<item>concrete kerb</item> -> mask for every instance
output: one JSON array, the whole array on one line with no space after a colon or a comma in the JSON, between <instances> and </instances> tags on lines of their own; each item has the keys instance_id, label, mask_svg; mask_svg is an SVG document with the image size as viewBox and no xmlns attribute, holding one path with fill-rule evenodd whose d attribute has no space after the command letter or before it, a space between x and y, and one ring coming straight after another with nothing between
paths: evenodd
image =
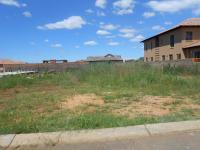
<instances>
[{"instance_id":1,"label":"concrete kerb","mask_svg":"<svg viewBox=\"0 0 200 150\"><path fill-rule=\"evenodd\" d=\"M156 124L144 125L129 127L114 128L106 129L89 130L75 131L58 132L48 133L25 134L13 135L4 135L0 136L0 148L5 148L9 147L12 148L19 147L40 146L53 146L57 144L65 144L82 143L86 142L105 141L119 140L121 139L138 138L152 136L152 135L167 134L177 132L182 132L189 131L200 130L200 120L196 120L198 121L188 121L180 122L166 123Z\"/></svg>"},{"instance_id":2,"label":"concrete kerb","mask_svg":"<svg viewBox=\"0 0 200 150\"><path fill-rule=\"evenodd\" d=\"M200 120L196 120L198 121L190 121L178 122L166 123L154 124L146 125L146 127L150 133L152 135L156 135L167 134L176 132L191 131L196 130L200 130Z\"/></svg>"}]
</instances>

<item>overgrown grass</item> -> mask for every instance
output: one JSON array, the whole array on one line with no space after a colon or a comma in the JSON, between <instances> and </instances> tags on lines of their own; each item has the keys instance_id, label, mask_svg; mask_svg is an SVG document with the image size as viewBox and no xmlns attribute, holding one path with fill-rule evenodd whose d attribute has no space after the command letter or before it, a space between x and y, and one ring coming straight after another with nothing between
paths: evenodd
<instances>
[{"instance_id":1,"label":"overgrown grass","mask_svg":"<svg viewBox=\"0 0 200 150\"><path fill-rule=\"evenodd\" d=\"M196 66L193 68L188 69L184 68L171 68L167 67L162 69L149 66L148 64L138 63L131 64L97 64L84 66L79 69L70 69L62 73L50 74L46 73L31 75L23 75L11 76L0 78L0 134L13 133L20 133L39 132L65 130L115 127L161 122L185 120L192 119L196 119L200 118L200 111L196 109L181 109L168 115L160 116L148 116L142 115L132 118L119 114L117 115L109 112L110 106L106 106L103 108L99 108L92 112L85 112L66 110L60 109L59 104L65 99L73 95L79 94L92 93L102 97L106 103L119 103L123 101L125 103L123 107L127 107L131 102L139 102L141 97L146 95L165 96L173 96L191 98L191 103L195 105L200 105L200 73ZM172 104L174 108L177 107L183 102L177 101Z\"/></svg>"}]
</instances>

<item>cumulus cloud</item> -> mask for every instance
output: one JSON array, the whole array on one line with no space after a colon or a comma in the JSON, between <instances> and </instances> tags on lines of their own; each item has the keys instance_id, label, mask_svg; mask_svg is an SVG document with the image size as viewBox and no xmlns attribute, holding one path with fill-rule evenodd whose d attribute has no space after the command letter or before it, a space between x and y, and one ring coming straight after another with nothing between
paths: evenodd
<instances>
[{"instance_id":1,"label":"cumulus cloud","mask_svg":"<svg viewBox=\"0 0 200 150\"><path fill-rule=\"evenodd\" d=\"M90 46L94 46L98 44L96 41L87 41L83 43L85 44L83 45Z\"/></svg>"},{"instance_id":2,"label":"cumulus cloud","mask_svg":"<svg viewBox=\"0 0 200 150\"><path fill-rule=\"evenodd\" d=\"M111 33L105 30L99 30L95 33L99 35L104 35L102 36L106 35L110 35Z\"/></svg>"},{"instance_id":3,"label":"cumulus cloud","mask_svg":"<svg viewBox=\"0 0 200 150\"><path fill-rule=\"evenodd\" d=\"M108 24L104 24L104 23L100 25L100 28L104 30L116 30L119 26L118 25Z\"/></svg>"},{"instance_id":4,"label":"cumulus cloud","mask_svg":"<svg viewBox=\"0 0 200 150\"><path fill-rule=\"evenodd\" d=\"M107 0L96 0L95 6L103 9L106 8Z\"/></svg>"},{"instance_id":5,"label":"cumulus cloud","mask_svg":"<svg viewBox=\"0 0 200 150\"><path fill-rule=\"evenodd\" d=\"M167 25L172 25L172 22L168 21L165 21L164 24Z\"/></svg>"},{"instance_id":6,"label":"cumulus cloud","mask_svg":"<svg viewBox=\"0 0 200 150\"><path fill-rule=\"evenodd\" d=\"M150 7L155 11L162 12L167 12L172 13L187 9L193 9L193 12L198 11L200 8L200 0L180 0L182 1L178 0L164 0L160 1L156 0L152 0L146 4Z\"/></svg>"},{"instance_id":7,"label":"cumulus cloud","mask_svg":"<svg viewBox=\"0 0 200 150\"><path fill-rule=\"evenodd\" d=\"M122 37L125 38L133 38L136 32L136 30L132 28L122 28L124 29L120 29L119 32L123 33L119 35Z\"/></svg>"},{"instance_id":8,"label":"cumulus cloud","mask_svg":"<svg viewBox=\"0 0 200 150\"><path fill-rule=\"evenodd\" d=\"M87 9L86 11L85 9L85 12L91 14L95 12L91 9Z\"/></svg>"},{"instance_id":9,"label":"cumulus cloud","mask_svg":"<svg viewBox=\"0 0 200 150\"><path fill-rule=\"evenodd\" d=\"M102 11L97 11L97 16L103 17L107 15Z\"/></svg>"},{"instance_id":10,"label":"cumulus cloud","mask_svg":"<svg viewBox=\"0 0 200 150\"><path fill-rule=\"evenodd\" d=\"M143 15L143 17L148 18L154 17L155 15L155 13L153 12L144 12Z\"/></svg>"},{"instance_id":11,"label":"cumulus cloud","mask_svg":"<svg viewBox=\"0 0 200 150\"><path fill-rule=\"evenodd\" d=\"M82 17L78 16L72 16L68 18L63 20L64 21L54 22L56 23L51 23L41 26L36 27L39 29L55 30L58 29L67 29L71 30L73 29L82 28L82 26L86 24L86 22Z\"/></svg>"},{"instance_id":12,"label":"cumulus cloud","mask_svg":"<svg viewBox=\"0 0 200 150\"><path fill-rule=\"evenodd\" d=\"M111 46L118 46L120 44L117 42L109 42L108 45Z\"/></svg>"},{"instance_id":13,"label":"cumulus cloud","mask_svg":"<svg viewBox=\"0 0 200 150\"><path fill-rule=\"evenodd\" d=\"M19 2L15 0L0 0L0 4L11 6L20 7L21 6Z\"/></svg>"},{"instance_id":14,"label":"cumulus cloud","mask_svg":"<svg viewBox=\"0 0 200 150\"><path fill-rule=\"evenodd\" d=\"M22 13L25 17L29 18L33 17L32 16L31 12L27 11L26 11Z\"/></svg>"},{"instance_id":15,"label":"cumulus cloud","mask_svg":"<svg viewBox=\"0 0 200 150\"><path fill-rule=\"evenodd\" d=\"M130 40L132 42L140 42L144 40L146 38L144 36L140 34L140 35L135 36L135 37Z\"/></svg>"},{"instance_id":16,"label":"cumulus cloud","mask_svg":"<svg viewBox=\"0 0 200 150\"><path fill-rule=\"evenodd\" d=\"M62 46L62 44L56 43L57 44L52 44L51 47L56 48L61 48Z\"/></svg>"},{"instance_id":17,"label":"cumulus cloud","mask_svg":"<svg viewBox=\"0 0 200 150\"><path fill-rule=\"evenodd\" d=\"M133 0L119 0L113 3L114 11L113 11L114 13L119 15L132 14L133 12L133 10L135 6L135 1Z\"/></svg>"},{"instance_id":18,"label":"cumulus cloud","mask_svg":"<svg viewBox=\"0 0 200 150\"><path fill-rule=\"evenodd\" d=\"M109 35L105 37L108 39L112 39L117 37L114 35Z\"/></svg>"},{"instance_id":19,"label":"cumulus cloud","mask_svg":"<svg viewBox=\"0 0 200 150\"><path fill-rule=\"evenodd\" d=\"M165 30L165 28L159 25L156 25L152 27L152 30L160 31Z\"/></svg>"}]
</instances>

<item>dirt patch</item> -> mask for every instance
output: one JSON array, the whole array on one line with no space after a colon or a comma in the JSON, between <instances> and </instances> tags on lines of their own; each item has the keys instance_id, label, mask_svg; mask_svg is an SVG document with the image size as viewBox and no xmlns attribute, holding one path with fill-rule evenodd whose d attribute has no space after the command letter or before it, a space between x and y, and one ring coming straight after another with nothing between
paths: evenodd
<instances>
[{"instance_id":1,"label":"dirt patch","mask_svg":"<svg viewBox=\"0 0 200 150\"><path fill-rule=\"evenodd\" d=\"M61 103L61 108L73 109L75 108L86 104L87 105L96 105L100 106L104 105L104 100L94 94L85 94L83 95L76 95L68 99L68 100Z\"/></svg>"},{"instance_id":2,"label":"dirt patch","mask_svg":"<svg viewBox=\"0 0 200 150\"><path fill-rule=\"evenodd\" d=\"M14 88L2 90L0 90L0 94L2 98L8 98L8 99L13 97L17 94L23 92L24 92L25 88L20 87L16 87Z\"/></svg>"},{"instance_id":3,"label":"dirt patch","mask_svg":"<svg viewBox=\"0 0 200 150\"><path fill-rule=\"evenodd\" d=\"M166 115L171 113L170 106L170 105L174 103L175 99L171 98L173 97L166 96L168 97L152 96L144 96L140 101L131 103L131 104L123 108L118 109L114 110L113 111L113 112L118 114L125 115L132 117L135 117L139 115L157 116L161 116Z\"/></svg>"}]
</instances>

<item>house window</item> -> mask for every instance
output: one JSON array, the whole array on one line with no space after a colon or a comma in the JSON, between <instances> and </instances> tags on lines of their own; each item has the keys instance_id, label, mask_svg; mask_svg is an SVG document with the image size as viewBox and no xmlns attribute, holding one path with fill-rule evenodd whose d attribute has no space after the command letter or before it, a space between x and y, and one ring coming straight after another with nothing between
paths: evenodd
<instances>
[{"instance_id":1,"label":"house window","mask_svg":"<svg viewBox=\"0 0 200 150\"><path fill-rule=\"evenodd\" d=\"M181 58L181 54L177 54L177 60L180 60Z\"/></svg>"},{"instance_id":2,"label":"house window","mask_svg":"<svg viewBox=\"0 0 200 150\"><path fill-rule=\"evenodd\" d=\"M169 55L169 60L173 60L173 55Z\"/></svg>"},{"instance_id":3,"label":"house window","mask_svg":"<svg viewBox=\"0 0 200 150\"><path fill-rule=\"evenodd\" d=\"M148 44L146 42L145 47L146 52L148 48Z\"/></svg>"},{"instance_id":4,"label":"house window","mask_svg":"<svg viewBox=\"0 0 200 150\"><path fill-rule=\"evenodd\" d=\"M153 45L151 41L151 51L153 49Z\"/></svg>"},{"instance_id":5,"label":"house window","mask_svg":"<svg viewBox=\"0 0 200 150\"><path fill-rule=\"evenodd\" d=\"M159 47L159 37L156 37L155 42L155 47Z\"/></svg>"},{"instance_id":6,"label":"house window","mask_svg":"<svg viewBox=\"0 0 200 150\"><path fill-rule=\"evenodd\" d=\"M186 32L186 40L192 40L193 38L193 33L191 32Z\"/></svg>"},{"instance_id":7,"label":"house window","mask_svg":"<svg viewBox=\"0 0 200 150\"><path fill-rule=\"evenodd\" d=\"M146 62L148 62L148 58L146 56Z\"/></svg>"},{"instance_id":8,"label":"house window","mask_svg":"<svg viewBox=\"0 0 200 150\"><path fill-rule=\"evenodd\" d=\"M170 38L170 46L173 47L174 47L175 39L174 35L171 35Z\"/></svg>"},{"instance_id":9,"label":"house window","mask_svg":"<svg viewBox=\"0 0 200 150\"><path fill-rule=\"evenodd\" d=\"M166 59L164 54L162 57L162 61L165 61Z\"/></svg>"},{"instance_id":10,"label":"house window","mask_svg":"<svg viewBox=\"0 0 200 150\"><path fill-rule=\"evenodd\" d=\"M151 57L151 61L153 61L153 57Z\"/></svg>"}]
</instances>

